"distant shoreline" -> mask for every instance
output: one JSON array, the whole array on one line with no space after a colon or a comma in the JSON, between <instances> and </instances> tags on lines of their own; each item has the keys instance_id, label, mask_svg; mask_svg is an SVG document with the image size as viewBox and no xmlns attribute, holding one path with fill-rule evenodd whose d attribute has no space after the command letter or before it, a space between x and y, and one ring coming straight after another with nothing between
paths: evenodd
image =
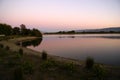
<instances>
[{"instance_id":1,"label":"distant shoreline","mask_svg":"<svg viewBox=\"0 0 120 80\"><path fill-rule=\"evenodd\" d=\"M90 29L78 30L74 30L64 31L50 32L45 32L45 34L113 34L111 33L115 34L118 33L116 34L120 34L120 27L109 27L111 28L107 28L95 29Z\"/></svg>"},{"instance_id":2,"label":"distant shoreline","mask_svg":"<svg viewBox=\"0 0 120 80\"><path fill-rule=\"evenodd\" d=\"M60 35L69 34L120 34L120 32L112 32L114 33L106 32L102 33L98 32L83 32L85 33L81 32L79 33L43 33L43 35L51 35L62 34Z\"/></svg>"}]
</instances>

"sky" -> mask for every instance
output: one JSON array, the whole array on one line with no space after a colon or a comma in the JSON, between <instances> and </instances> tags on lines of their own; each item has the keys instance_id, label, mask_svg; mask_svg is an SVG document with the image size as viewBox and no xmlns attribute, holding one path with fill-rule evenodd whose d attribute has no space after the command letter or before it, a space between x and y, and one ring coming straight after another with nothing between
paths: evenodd
<instances>
[{"instance_id":1,"label":"sky","mask_svg":"<svg viewBox=\"0 0 120 80\"><path fill-rule=\"evenodd\" d=\"M120 26L120 0L0 0L0 23L4 23L12 25L13 27L18 26L21 24L25 24L28 28L36 28L41 30L42 31L54 31L67 30L71 30L90 29L102 28L111 27L116 27Z\"/></svg>"}]
</instances>

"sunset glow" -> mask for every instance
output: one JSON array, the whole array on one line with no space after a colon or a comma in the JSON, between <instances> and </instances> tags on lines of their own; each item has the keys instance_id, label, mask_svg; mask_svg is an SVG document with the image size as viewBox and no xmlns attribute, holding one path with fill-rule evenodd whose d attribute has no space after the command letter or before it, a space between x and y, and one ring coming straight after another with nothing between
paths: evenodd
<instances>
[{"instance_id":1,"label":"sunset glow","mask_svg":"<svg viewBox=\"0 0 120 80\"><path fill-rule=\"evenodd\" d=\"M18 26L21 24L25 24L27 27L32 28L34 27L39 29L43 31L51 31L68 30L87 29L97 28L116 27L120 26L120 1L118 0L0 0L0 22L9 24L13 26Z\"/></svg>"}]
</instances>

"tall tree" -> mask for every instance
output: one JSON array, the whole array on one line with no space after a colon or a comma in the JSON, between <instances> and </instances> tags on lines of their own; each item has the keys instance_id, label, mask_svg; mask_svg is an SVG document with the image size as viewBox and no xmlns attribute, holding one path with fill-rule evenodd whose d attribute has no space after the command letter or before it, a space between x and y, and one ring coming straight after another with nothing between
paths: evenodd
<instances>
[{"instance_id":1,"label":"tall tree","mask_svg":"<svg viewBox=\"0 0 120 80\"><path fill-rule=\"evenodd\" d=\"M13 34L12 33L12 27L10 25L6 24L4 24L0 23L0 34L9 35Z\"/></svg>"},{"instance_id":2,"label":"tall tree","mask_svg":"<svg viewBox=\"0 0 120 80\"><path fill-rule=\"evenodd\" d=\"M20 28L18 27L14 27L13 30L13 35L20 35Z\"/></svg>"},{"instance_id":3,"label":"tall tree","mask_svg":"<svg viewBox=\"0 0 120 80\"><path fill-rule=\"evenodd\" d=\"M34 28L32 31L32 36L42 37L42 33L37 29Z\"/></svg>"},{"instance_id":4,"label":"tall tree","mask_svg":"<svg viewBox=\"0 0 120 80\"><path fill-rule=\"evenodd\" d=\"M27 27L23 24L20 25L21 29L21 35L26 35L26 30L27 32L26 28Z\"/></svg>"}]
</instances>

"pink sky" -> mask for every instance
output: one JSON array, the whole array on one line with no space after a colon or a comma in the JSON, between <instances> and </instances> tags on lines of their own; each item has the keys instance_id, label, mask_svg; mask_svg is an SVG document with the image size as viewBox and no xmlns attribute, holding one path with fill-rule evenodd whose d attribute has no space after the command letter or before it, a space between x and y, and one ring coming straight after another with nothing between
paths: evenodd
<instances>
[{"instance_id":1,"label":"pink sky","mask_svg":"<svg viewBox=\"0 0 120 80\"><path fill-rule=\"evenodd\" d=\"M37 28L43 31L51 31L68 30L84 29L99 28L112 27L116 27L120 26L120 1L118 0L62 0L64 1L58 0L19 0L21 1L13 0L1 0L0 3L0 12L1 10L0 17L0 22L9 24L13 26L18 26L21 24L25 24L27 27L32 28Z\"/></svg>"}]
</instances>

